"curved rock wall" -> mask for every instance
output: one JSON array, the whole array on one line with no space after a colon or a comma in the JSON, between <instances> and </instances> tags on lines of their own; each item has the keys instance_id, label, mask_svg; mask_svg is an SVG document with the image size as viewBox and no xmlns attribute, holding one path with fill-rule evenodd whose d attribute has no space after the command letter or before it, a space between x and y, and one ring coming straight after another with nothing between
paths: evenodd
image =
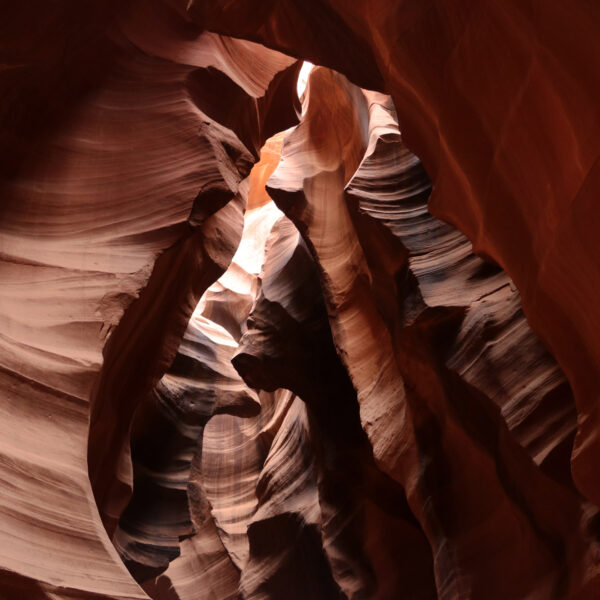
<instances>
[{"instance_id":1,"label":"curved rock wall","mask_svg":"<svg viewBox=\"0 0 600 600\"><path fill-rule=\"evenodd\" d=\"M595 106L600 82L597 66L600 42L594 32L600 23L600 7L584 0L481 2L398 0L355 1L330 0L267 2L260 0L202 0L185 4L188 18L216 31L250 39L340 71L360 86L390 93L399 115L404 139L412 151L420 157L435 186L429 205L432 213L459 228L470 239L477 254L489 257L507 272L519 290L527 319L558 361L571 383L578 410L578 432L572 457L573 475L581 494L600 505L600 484L594 470L600 456L599 415L600 363L598 294L600 289L600 255L596 237L598 213L592 202L599 188L600 120Z\"/></svg>"},{"instance_id":2,"label":"curved rock wall","mask_svg":"<svg viewBox=\"0 0 600 600\"><path fill-rule=\"evenodd\" d=\"M600 278L595 195L600 134L597 107L600 10L585 0L479 2L328 0L143 0L74 2L28 0L5 8L0 43L0 279L0 599L153 598L157 600L354 598L532 599L595 598L598 594L598 397L600 366L598 297ZM295 94L298 58L316 63L300 107Z\"/></svg>"},{"instance_id":3,"label":"curved rock wall","mask_svg":"<svg viewBox=\"0 0 600 600\"><path fill-rule=\"evenodd\" d=\"M490 598L587 594L596 586L595 572L584 569L595 550L585 531L584 507L569 480L568 462L547 465L551 479L535 465L556 451L575 426L570 391L558 368L519 315L506 309L519 301L509 279L471 254L463 237L429 217L411 222L427 194L428 181L402 143L389 100L373 93L364 93L339 75L318 67L311 74L301 123L284 137L282 160L268 184L269 193L301 231L319 265L333 337L357 393L362 426L369 438L378 466L403 486L410 506L431 546L439 598L485 597ZM509 359L498 353L478 351L474 341L465 342L474 326L481 344L502 345ZM509 386L536 374L534 395L520 394ZM495 375L493 383L476 376L483 372ZM544 424L543 444L534 441ZM545 422L533 413L537 408L548 417ZM527 343L527 362L518 358Z\"/></svg>"},{"instance_id":4,"label":"curved rock wall","mask_svg":"<svg viewBox=\"0 0 600 600\"><path fill-rule=\"evenodd\" d=\"M130 425L135 408L171 361L191 313L202 292L226 269L241 236L245 198L237 192L265 138L294 121L295 78L276 78L294 61L257 45L200 32L160 2L87 3L86 8L67 0L55 3L30 2L7 9L2 38L2 136L1 338L2 488L0 543L2 597L19 598L48 592L68 597L142 598L146 596L128 574L113 547L98 514L98 507L110 532L128 498L131 475L128 454ZM254 136L248 148L233 130L239 126L211 113L210 96L197 100L207 77L226 79L245 103L235 115ZM271 98L283 94L271 111Z\"/></svg>"}]
</instances>

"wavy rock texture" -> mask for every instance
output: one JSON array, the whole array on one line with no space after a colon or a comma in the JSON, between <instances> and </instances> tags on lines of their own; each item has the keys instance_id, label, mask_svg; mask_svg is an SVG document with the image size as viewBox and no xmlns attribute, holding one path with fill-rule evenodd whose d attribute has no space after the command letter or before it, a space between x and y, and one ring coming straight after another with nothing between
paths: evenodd
<instances>
[{"instance_id":1,"label":"wavy rock texture","mask_svg":"<svg viewBox=\"0 0 600 600\"><path fill-rule=\"evenodd\" d=\"M250 560L242 575L242 590L247 597L283 597L287 593L295 597L392 597L401 590L415 597L435 597L431 567L431 556L424 537L408 508L401 488L376 468L370 446L360 425L356 395L346 371L336 354L319 285L318 272L298 232L288 220L282 219L275 226L268 243L260 293L249 319L249 329L240 340L240 347L233 360L235 366L251 385L265 389L287 388L298 394L304 404L297 397L287 410L275 435L257 486L258 507L248 531L250 542Z\"/></svg>"},{"instance_id":2,"label":"wavy rock texture","mask_svg":"<svg viewBox=\"0 0 600 600\"><path fill-rule=\"evenodd\" d=\"M247 211L240 244L226 273L206 291L193 314L172 364L148 398L140 405L133 420L130 437L133 467L133 494L121 518L113 541L133 576L154 595L171 584L183 598L188 596L187 586L197 586L198 566L217 562L216 573L205 574L206 584L217 595L230 584L235 591L247 544L244 526L240 532L239 515L246 513L243 497L228 497L230 487L239 489L238 472L230 473L221 462L229 451L234 463L241 448L231 427L251 431L268 416L272 401L261 409L261 402L255 392L247 387L232 366L231 360L256 294L258 273L263 259L265 240L274 221L282 215L271 202ZM241 468L258 470L246 488L251 515L253 511L254 484L264 457L251 446L250 451L241 453L242 459L248 457L252 463ZM208 469L203 465L211 456L211 434L216 429L215 465ZM261 173L260 161L250 175L251 181ZM154 582L150 581L167 569L166 574Z\"/></svg>"},{"instance_id":3,"label":"wavy rock texture","mask_svg":"<svg viewBox=\"0 0 600 600\"><path fill-rule=\"evenodd\" d=\"M598 213L593 204L600 185L600 120L596 108L600 79L596 65L600 56L600 41L595 33L600 23L600 6L584 0L477 2L359 0L351 3L335 0L264 2L260 0L202 0L184 4L187 17L215 31L254 40L343 73L358 85L391 94L402 124L403 137L411 150L420 157L435 187L428 207L433 214L455 225L470 239L477 254L489 257L506 271L518 289L528 321L551 351L571 383L577 406L578 433L572 456L572 470L579 491L599 506L600 485L595 466L600 459L600 359L598 295L600 291L600 247L597 243Z\"/></svg>"},{"instance_id":4,"label":"wavy rock texture","mask_svg":"<svg viewBox=\"0 0 600 600\"><path fill-rule=\"evenodd\" d=\"M597 112L600 9L586 0L519 1L317 0L89 0L25 1L4 7L0 41L0 281L0 599L153 599L157 600L252 599L594 599L600 590L599 460L600 318L600 256L596 242L600 125ZM296 58L316 63L300 105L295 92L300 64Z\"/></svg>"},{"instance_id":5,"label":"wavy rock texture","mask_svg":"<svg viewBox=\"0 0 600 600\"><path fill-rule=\"evenodd\" d=\"M84 8L67 1L49 4L36 2L10 7L3 26L2 47L3 124L2 143L1 339L2 487L0 541L0 585L4 597L81 597L142 598L147 597L125 570L98 515L98 507L110 532L127 501L132 478L128 454L130 425L136 408L173 358L190 315L201 293L225 270L240 240L245 194L238 191L266 137L293 122L294 73L284 77L293 60L253 44L200 32L161 3L90 3ZM239 104L235 114L221 115L215 106L213 79Z\"/></svg>"},{"instance_id":6,"label":"wavy rock texture","mask_svg":"<svg viewBox=\"0 0 600 600\"><path fill-rule=\"evenodd\" d=\"M178 554L179 540L193 533L188 510L187 484L190 478L190 466L204 427L213 414L231 413L249 416L259 412L260 406L257 396L246 388L233 369L230 360L236 346L235 342L225 330L195 312L191 319L173 364L159 383L151 399L139 407L132 425L131 444L134 476L133 495L120 521L120 529L115 536L115 543L130 570L138 579L145 580L152 568L163 571L172 558Z\"/></svg>"},{"instance_id":7,"label":"wavy rock texture","mask_svg":"<svg viewBox=\"0 0 600 600\"><path fill-rule=\"evenodd\" d=\"M520 296L508 276L495 265L475 256L466 237L451 226L433 217L427 210L427 201L431 192L431 184L420 162L403 144L393 105L388 97L370 93L366 97L368 103L369 136L364 158L345 188L349 197L358 200L358 210L381 222L398 238L409 253L406 290L416 295L412 311L429 307L461 308L466 313L456 338L445 359L447 366L498 404L511 431L519 443L527 449L536 463L546 465L553 476L565 481L570 477L569 454L576 425L573 398L566 379L555 362L529 328L521 309ZM410 288L418 284L418 291Z\"/></svg>"},{"instance_id":8,"label":"wavy rock texture","mask_svg":"<svg viewBox=\"0 0 600 600\"><path fill-rule=\"evenodd\" d=\"M431 546L439 598L482 597L497 598L589 593L599 583L584 568L593 551L581 527L583 508L560 465L547 466L557 482L546 476L525 452L524 445L538 462L557 448L574 425L569 389L553 361L517 314L512 323L504 305L511 302L510 280L471 255L464 240L430 218L424 226L410 221L415 202L424 202L428 181L403 146L388 99L359 90L340 75L318 68L311 74L302 123L285 136L281 162L267 185L271 196L301 230L320 266L334 340L357 392L362 425L370 440L378 466L403 486L409 503ZM503 345L504 351L514 355L515 362L468 345L474 354L466 361L464 341L477 321L481 340ZM523 350L524 342L529 344L527 356L537 368L534 397L520 396L508 387L531 376L531 364L520 360L514 349ZM538 404L550 423L540 448L541 419L529 415ZM476 376L482 372L499 374L494 385ZM492 389L513 433L487 393ZM485 317L487 296L494 320ZM384 153L373 168L376 152ZM391 180L392 196L384 193Z\"/></svg>"}]
</instances>

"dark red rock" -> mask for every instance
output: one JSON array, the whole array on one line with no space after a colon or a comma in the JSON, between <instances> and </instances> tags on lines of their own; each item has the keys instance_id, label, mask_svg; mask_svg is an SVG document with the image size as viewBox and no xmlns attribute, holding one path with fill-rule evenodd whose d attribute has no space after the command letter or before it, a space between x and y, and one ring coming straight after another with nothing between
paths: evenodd
<instances>
[{"instance_id":1,"label":"dark red rock","mask_svg":"<svg viewBox=\"0 0 600 600\"><path fill-rule=\"evenodd\" d=\"M498 3L387 1L346 3L338 0L316 0L312 3L213 0L192 3L187 14L210 29L258 41L341 72L361 86L390 93L399 115L404 141L421 159L435 187L429 206L432 213L459 228L471 241L477 254L491 258L507 272L520 292L526 318L559 362L573 389L578 409L578 430L571 462L578 489L596 505L600 504L600 486L594 467L600 456L598 389L600 385L600 313L596 307L600 286L600 246L596 243L597 215L592 200L599 184L600 121L596 108L600 79L595 66L600 56L600 42L593 32L600 22L600 8L588 2L510 2Z\"/></svg>"},{"instance_id":2,"label":"dark red rock","mask_svg":"<svg viewBox=\"0 0 600 600\"><path fill-rule=\"evenodd\" d=\"M598 566L600 327L600 253L596 238L600 121L597 110L600 9L587 0L481 2L229 0L25 1L4 7L0 41L0 485L0 598L14 599L381 598L596 598ZM299 59L315 62L298 127L300 108L295 89Z\"/></svg>"},{"instance_id":3,"label":"dark red rock","mask_svg":"<svg viewBox=\"0 0 600 600\"><path fill-rule=\"evenodd\" d=\"M594 551L584 531L584 508L574 491L547 478L512 436L496 405L481 391L447 367L446 361L456 364L460 331L467 308L476 320L485 284L473 274L448 286L448 278L460 279L464 264L452 262L442 267L444 236L435 235L435 222L408 252L403 245L397 205L382 202L387 179L395 179L394 190L399 198L411 200L414 188L402 161L393 159L393 149L401 150L398 132L384 98L362 92L341 76L324 69L315 69L311 75L302 121L284 139L281 163L268 183L268 191L299 228L319 265L335 344L357 391L362 426L369 437L378 466L404 487L411 510L427 536L433 553L437 593L440 598L534 596L588 594L597 584L593 572L584 570ZM369 140L375 148L380 141L391 154L374 173L367 157L359 166ZM424 263L430 255L439 272L428 282L426 270L412 272L411 252ZM380 201L376 210L360 203L369 187ZM568 432L570 395L563 396L568 409L560 408L554 419L564 419ZM508 349L521 343L513 328L503 334ZM436 286L447 303L436 302ZM493 360L493 368L502 373L503 363ZM504 275L503 287L511 284ZM423 178L416 189L423 190Z\"/></svg>"}]
</instances>

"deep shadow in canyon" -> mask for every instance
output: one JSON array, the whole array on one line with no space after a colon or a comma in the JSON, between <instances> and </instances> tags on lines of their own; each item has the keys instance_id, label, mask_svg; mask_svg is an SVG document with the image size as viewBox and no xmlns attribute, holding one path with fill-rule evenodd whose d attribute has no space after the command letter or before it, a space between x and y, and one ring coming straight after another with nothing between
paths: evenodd
<instances>
[{"instance_id":1,"label":"deep shadow in canyon","mask_svg":"<svg viewBox=\"0 0 600 600\"><path fill-rule=\"evenodd\" d=\"M459 3L218 0L42 3L32 0L6 8L0 54L2 201L0 208L0 363L1 457L0 598L289 599L378 598L504 599L596 598L598 588L598 352L600 261L596 239L600 125L597 110L600 11L587 2ZM295 89L304 60L316 64L299 99Z\"/></svg>"}]
</instances>

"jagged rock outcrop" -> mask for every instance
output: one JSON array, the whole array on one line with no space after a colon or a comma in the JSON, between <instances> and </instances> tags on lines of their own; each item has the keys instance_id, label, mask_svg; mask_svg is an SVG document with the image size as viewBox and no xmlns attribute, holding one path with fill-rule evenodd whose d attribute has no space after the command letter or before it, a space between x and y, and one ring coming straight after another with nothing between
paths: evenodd
<instances>
[{"instance_id":1,"label":"jagged rock outcrop","mask_svg":"<svg viewBox=\"0 0 600 600\"><path fill-rule=\"evenodd\" d=\"M444 360L451 369L499 405L513 435L538 464L546 465L548 472L563 481L570 479L569 454L575 431L575 409L569 385L561 370L528 326L521 309L520 296L508 276L497 266L474 255L467 238L451 226L433 217L426 209L432 187L420 161L404 146L393 105L388 97L370 93L365 96L368 104L369 134L366 152L358 168L346 186L347 197L352 201L358 200L358 211L380 221L398 238L409 253L409 270L405 293L414 295L412 311L426 307L461 308L466 313L455 341Z\"/></svg>"}]
</instances>

